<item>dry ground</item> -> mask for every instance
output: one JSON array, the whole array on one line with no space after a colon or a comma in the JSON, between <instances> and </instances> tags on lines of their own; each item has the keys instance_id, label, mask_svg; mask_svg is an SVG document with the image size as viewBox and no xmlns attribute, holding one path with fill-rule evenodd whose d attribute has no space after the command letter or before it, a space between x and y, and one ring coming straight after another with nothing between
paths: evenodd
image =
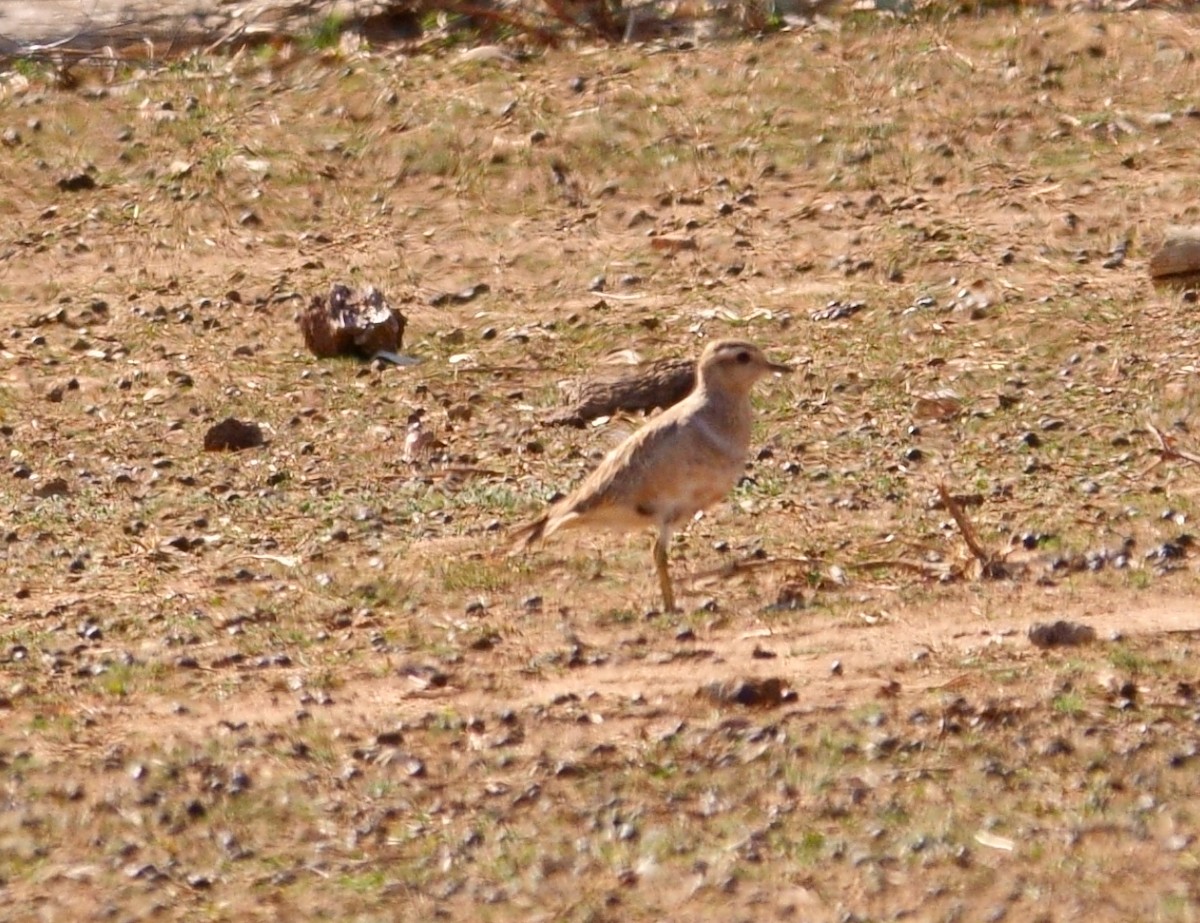
<instances>
[{"instance_id":1,"label":"dry ground","mask_svg":"<svg viewBox=\"0 0 1200 923\"><path fill-rule=\"evenodd\" d=\"M1195 297L1149 286L1144 262L1165 224L1195 222L1198 81L1195 18L1155 11L1106 16L1021 11L896 22L867 18L751 41L564 50L528 56L267 51L181 61L166 71L82 69L70 88L34 65L8 73L0 116L0 310L4 525L0 660L0 919L924 920L1193 920L1200 917L1200 712L1192 525L1200 470L1158 457L1151 423L1189 447L1197 409ZM557 382L591 372L614 351L680 356L726 333L752 338L802 371L759 388L756 456L734 497L679 537L672 555L687 614L657 614L647 538L574 537L525 557L505 558L503 534L581 476L633 420L574 430L538 425L561 402ZM334 280L377 284L409 315L408 369L315 360L303 351L293 315ZM982 580L935 489L951 489L1009 576ZM207 426L229 415L263 424L267 446L224 455L200 450ZM1044 652L1024 637L1030 622L1063 616L1095 626L1094 644ZM707 694L710 683L780 678L785 700L757 709ZM416 414L437 442L407 460L406 429ZM817 314L833 301L860 309L838 320ZM471 300L437 299L482 284Z\"/></svg>"}]
</instances>

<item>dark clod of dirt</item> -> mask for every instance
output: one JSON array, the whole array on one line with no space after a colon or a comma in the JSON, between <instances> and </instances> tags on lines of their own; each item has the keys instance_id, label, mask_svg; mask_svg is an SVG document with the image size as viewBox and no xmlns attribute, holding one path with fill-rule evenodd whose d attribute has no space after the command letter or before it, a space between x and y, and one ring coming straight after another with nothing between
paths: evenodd
<instances>
[{"instance_id":1,"label":"dark clod of dirt","mask_svg":"<svg viewBox=\"0 0 1200 923\"><path fill-rule=\"evenodd\" d=\"M315 296L300 317L299 322L307 347L316 357L354 356L369 359L379 352L397 352L401 347L406 321L404 315L390 306L383 294L372 286L356 291L341 283L334 283L327 297Z\"/></svg>"},{"instance_id":2,"label":"dark clod of dirt","mask_svg":"<svg viewBox=\"0 0 1200 923\"><path fill-rule=\"evenodd\" d=\"M59 190L66 192L75 192L91 190L95 188L97 184L93 176L86 172L81 172L68 175L57 180L56 185Z\"/></svg>"},{"instance_id":3,"label":"dark clod of dirt","mask_svg":"<svg viewBox=\"0 0 1200 923\"><path fill-rule=\"evenodd\" d=\"M759 680L743 679L708 684L700 688L700 693L718 704L771 708L780 705L785 699L784 683L779 678L771 677Z\"/></svg>"},{"instance_id":4,"label":"dark clod of dirt","mask_svg":"<svg viewBox=\"0 0 1200 923\"><path fill-rule=\"evenodd\" d=\"M1028 635L1030 642L1037 647L1046 648L1064 646L1076 646L1092 642L1096 639L1095 629L1088 625L1064 620L1059 620L1052 623L1036 623L1029 628Z\"/></svg>"},{"instance_id":5,"label":"dark clod of dirt","mask_svg":"<svg viewBox=\"0 0 1200 923\"><path fill-rule=\"evenodd\" d=\"M501 637L499 633L494 631L487 631L470 641L468 645L470 650L480 652L485 652L493 650L501 643Z\"/></svg>"},{"instance_id":6,"label":"dark clod of dirt","mask_svg":"<svg viewBox=\"0 0 1200 923\"><path fill-rule=\"evenodd\" d=\"M774 602L769 608L776 611L794 611L804 609L808 604L810 593L810 589L806 583L795 581L788 581L781 586Z\"/></svg>"},{"instance_id":7,"label":"dark clod of dirt","mask_svg":"<svg viewBox=\"0 0 1200 923\"><path fill-rule=\"evenodd\" d=\"M1042 756L1049 757L1069 755L1075 752L1075 746L1068 740L1062 737L1056 736L1045 743L1040 750Z\"/></svg>"},{"instance_id":8,"label":"dark clod of dirt","mask_svg":"<svg viewBox=\"0 0 1200 923\"><path fill-rule=\"evenodd\" d=\"M55 477L39 484L34 490L35 496L42 499L53 497L66 496L71 492L69 483L62 477Z\"/></svg>"},{"instance_id":9,"label":"dark clod of dirt","mask_svg":"<svg viewBox=\"0 0 1200 923\"><path fill-rule=\"evenodd\" d=\"M588 421L623 410L629 412L666 408L682 400L695 385L695 364L693 360L675 359L662 359L639 366L633 373L621 377L589 379L575 385L572 391L573 405L553 415L547 420L547 424L582 426Z\"/></svg>"},{"instance_id":10,"label":"dark clod of dirt","mask_svg":"<svg viewBox=\"0 0 1200 923\"><path fill-rule=\"evenodd\" d=\"M204 437L204 450L209 451L232 451L261 446L264 442L263 432L257 423L239 421L231 416L209 428Z\"/></svg>"},{"instance_id":11,"label":"dark clod of dirt","mask_svg":"<svg viewBox=\"0 0 1200 923\"><path fill-rule=\"evenodd\" d=\"M419 690L430 688L442 688L448 686L450 676L431 664L408 663L401 666L398 671L400 675L406 677L413 687Z\"/></svg>"}]
</instances>

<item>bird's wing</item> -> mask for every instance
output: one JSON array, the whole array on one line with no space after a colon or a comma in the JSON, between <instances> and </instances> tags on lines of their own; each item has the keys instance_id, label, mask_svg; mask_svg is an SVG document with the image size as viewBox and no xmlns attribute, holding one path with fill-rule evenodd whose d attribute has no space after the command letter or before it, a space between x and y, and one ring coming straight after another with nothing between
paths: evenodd
<instances>
[{"instance_id":1,"label":"bird's wing","mask_svg":"<svg viewBox=\"0 0 1200 923\"><path fill-rule=\"evenodd\" d=\"M646 483L644 451L655 455L658 445L666 445L669 433L677 429L678 424L668 422L666 426L646 427L633 433L607 454L598 466L565 497L555 503L538 519L517 528L510 537L515 550L523 550L559 530L580 523L587 514L604 513L606 508L636 508L639 501L635 499Z\"/></svg>"},{"instance_id":2,"label":"bird's wing","mask_svg":"<svg viewBox=\"0 0 1200 923\"><path fill-rule=\"evenodd\" d=\"M671 456L683 447L680 435L682 421L677 414L667 418L659 418L631 435L607 455L598 467L567 497L559 502L550 519L562 518L572 514L581 515L608 505L636 503L636 499L654 486L648 480L671 476Z\"/></svg>"}]
</instances>

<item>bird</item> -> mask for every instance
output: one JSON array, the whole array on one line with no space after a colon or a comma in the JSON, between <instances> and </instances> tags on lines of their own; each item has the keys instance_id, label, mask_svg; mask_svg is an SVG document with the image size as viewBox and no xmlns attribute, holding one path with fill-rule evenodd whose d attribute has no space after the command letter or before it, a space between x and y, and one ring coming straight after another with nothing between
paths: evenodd
<instances>
[{"instance_id":1,"label":"bird","mask_svg":"<svg viewBox=\"0 0 1200 923\"><path fill-rule=\"evenodd\" d=\"M659 413L617 445L573 491L550 506L538 519L517 528L512 535L515 551L523 550L563 529L596 528L625 532L643 528L654 528L653 559L666 612L677 611L668 565L668 548L673 531L727 495L742 477L750 442L752 418L750 394L755 383L769 374L792 372L790 366L770 361L759 347L743 340L721 339L707 344L698 361L695 386L684 399Z\"/></svg>"}]
</instances>

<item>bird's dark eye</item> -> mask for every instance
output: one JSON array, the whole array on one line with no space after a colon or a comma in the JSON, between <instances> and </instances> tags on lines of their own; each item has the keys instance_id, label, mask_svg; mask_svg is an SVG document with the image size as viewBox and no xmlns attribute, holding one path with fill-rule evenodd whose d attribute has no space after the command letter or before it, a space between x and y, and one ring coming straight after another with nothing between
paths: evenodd
<instances>
[{"instance_id":1,"label":"bird's dark eye","mask_svg":"<svg viewBox=\"0 0 1200 923\"><path fill-rule=\"evenodd\" d=\"M751 361L751 357L749 353L745 351L740 351L736 357L736 361L740 364L746 364Z\"/></svg>"}]
</instances>

